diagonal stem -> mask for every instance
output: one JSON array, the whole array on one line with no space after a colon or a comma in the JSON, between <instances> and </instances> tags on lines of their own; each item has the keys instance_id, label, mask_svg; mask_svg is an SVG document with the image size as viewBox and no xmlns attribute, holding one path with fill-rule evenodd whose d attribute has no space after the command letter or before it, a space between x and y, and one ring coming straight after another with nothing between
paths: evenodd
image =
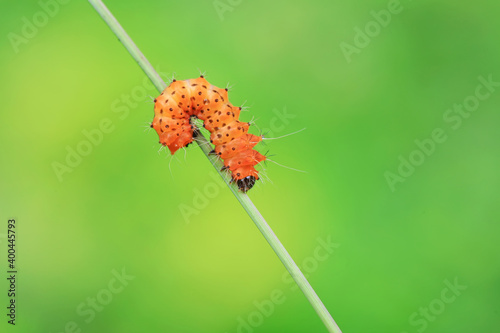
<instances>
[{"instance_id":1,"label":"diagonal stem","mask_svg":"<svg viewBox=\"0 0 500 333\"><path fill-rule=\"evenodd\" d=\"M281 261L311 304L327 328L329 332L336 333L341 333L341 331L328 311L296 264L248 196L244 193L240 192L234 183L230 183L227 175L221 171L222 164L215 155L209 154L211 146L207 139L202 135L197 135L196 140L201 149L224 180L235 196L266 239ZM101 0L88 0L118 38L150 79L160 93L166 88L166 84L161 78L143 54L116 19Z\"/></svg>"}]
</instances>

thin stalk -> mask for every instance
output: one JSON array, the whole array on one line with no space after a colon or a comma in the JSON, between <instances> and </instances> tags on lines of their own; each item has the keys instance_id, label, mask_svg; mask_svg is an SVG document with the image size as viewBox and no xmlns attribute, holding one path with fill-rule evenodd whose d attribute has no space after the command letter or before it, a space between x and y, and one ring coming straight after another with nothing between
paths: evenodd
<instances>
[{"instance_id":1,"label":"thin stalk","mask_svg":"<svg viewBox=\"0 0 500 333\"><path fill-rule=\"evenodd\" d=\"M278 238L248 196L244 193L240 192L234 183L230 183L230 179L226 172L220 171L223 165L216 155L209 154L212 148L207 139L203 135L199 134L195 137L198 145L231 190L267 241L311 304L325 325L329 332L336 333L341 333L341 331L332 317L303 274L293 260ZM166 88L166 84L161 78L140 50L101 0L88 0L136 61L150 79L160 93Z\"/></svg>"}]
</instances>

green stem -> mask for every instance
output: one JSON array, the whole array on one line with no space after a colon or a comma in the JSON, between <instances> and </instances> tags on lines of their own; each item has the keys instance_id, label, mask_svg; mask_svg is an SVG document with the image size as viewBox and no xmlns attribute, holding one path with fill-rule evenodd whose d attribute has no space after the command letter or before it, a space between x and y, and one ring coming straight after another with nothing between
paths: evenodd
<instances>
[{"instance_id":1,"label":"green stem","mask_svg":"<svg viewBox=\"0 0 500 333\"><path fill-rule=\"evenodd\" d=\"M328 311L296 264L275 234L248 196L244 193L240 192L234 183L230 183L230 179L225 172L221 172L222 165L221 161L213 154L209 154L211 146L207 139L202 135L197 135L196 140L201 149L224 180L235 196L263 235L311 304L327 328L329 332L336 333L341 333L341 331ZM149 62L101 0L88 0L136 61L153 83L160 93L167 87L167 86Z\"/></svg>"}]
</instances>

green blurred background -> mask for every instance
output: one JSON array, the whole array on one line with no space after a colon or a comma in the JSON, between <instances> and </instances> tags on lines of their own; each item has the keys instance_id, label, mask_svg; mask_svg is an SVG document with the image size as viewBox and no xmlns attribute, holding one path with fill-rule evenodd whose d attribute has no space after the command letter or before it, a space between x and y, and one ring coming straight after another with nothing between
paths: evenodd
<instances>
[{"instance_id":1,"label":"green blurred background","mask_svg":"<svg viewBox=\"0 0 500 333\"><path fill-rule=\"evenodd\" d=\"M187 80L206 70L208 80L216 86L234 85L229 96L233 104L251 106L241 119L255 118L259 129L277 137L306 127L307 131L259 146L281 164L308 171L302 174L268 163L266 167L267 180L248 193L299 265L344 332L496 332L500 323L499 232L499 121L500 91L494 91L455 129L443 118L447 110L475 93L479 76L500 81L500 8L497 1L402 1L390 23L376 31L373 14L392 6L386 1L206 1L110 0L105 2L155 67L165 75ZM18 303L16 328L9 326L3 309L1 331L34 332L327 332L306 299L284 275L285 269L230 191L213 174L213 168L195 145L171 158L163 151L159 154L157 133L144 130L153 117L154 88L88 2L76 0L54 6L52 1L16 1L0 2L1 140L0 187L1 309L7 306L5 271L7 245L5 236L8 217L18 220ZM386 179L387 172L397 174L401 158L419 155L416 140L425 141L437 127L443 129L447 139L410 174L391 188ZM355 44L356 29L369 25L373 37L347 59L341 50L341 43ZM84 151L87 155L67 166L68 149ZM123 270L133 278L121 284L114 279ZM467 288L451 293L446 284L455 282ZM53 165L67 165L58 177ZM96 144L90 144L84 133L93 133ZM107 133L95 134L100 125L107 129ZM271 303L272 295L280 295L279 303ZM326 250L320 244L332 242Z\"/></svg>"}]
</instances>

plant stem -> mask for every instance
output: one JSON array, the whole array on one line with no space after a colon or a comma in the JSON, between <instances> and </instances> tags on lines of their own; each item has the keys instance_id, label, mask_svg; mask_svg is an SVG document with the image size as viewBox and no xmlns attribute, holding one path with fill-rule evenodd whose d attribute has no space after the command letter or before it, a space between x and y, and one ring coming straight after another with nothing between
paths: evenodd
<instances>
[{"instance_id":1,"label":"plant stem","mask_svg":"<svg viewBox=\"0 0 500 333\"><path fill-rule=\"evenodd\" d=\"M211 149L211 145L205 137L201 134L196 136L196 140L199 146L226 183L270 245L311 304L327 328L329 332L336 333L341 333L341 331L328 311L296 264L275 234L248 196L244 193L240 192L234 183L230 183L230 179L226 173L221 171L222 164L218 158L214 155L209 153ZM160 93L166 88L166 84L161 78L149 62L101 0L88 0L136 61L150 79Z\"/></svg>"}]
</instances>

